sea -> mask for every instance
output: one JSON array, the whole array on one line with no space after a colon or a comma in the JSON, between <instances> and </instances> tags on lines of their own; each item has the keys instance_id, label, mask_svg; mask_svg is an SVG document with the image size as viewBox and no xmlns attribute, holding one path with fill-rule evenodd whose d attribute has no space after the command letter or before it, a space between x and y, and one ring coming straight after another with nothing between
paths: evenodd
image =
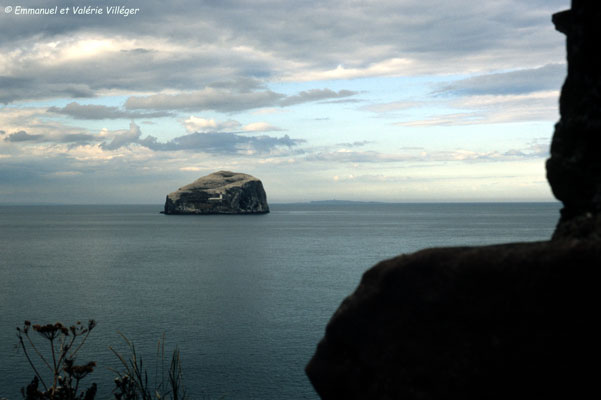
<instances>
[{"instance_id":1,"label":"sea","mask_svg":"<svg viewBox=\"0 0 601 400\"><path fill-rule=\"evenodd\" d=\"M16 329L27 320L41 324L58 322L68 325L93 319L98 323L77 356L77 363L97 362L96 370L82 381L83 388L95 381L99 386L98 399L110 399L115 373L121 369L119 360L110 348L127 357L130 353L123 337L130 339L148 371L149 382L158 382L172 351L177 348L181 355L184 384L191 399L318 399L304 371L335 309L357 287L364 272L381 260L435 246L456 246L548 240L559 217L559 203L473 203L409 204L320 202L297 204L271 204L271 213L263 215L168 216L159 213L162 205L76 205L0 206L0 398L21 399L19 390L34 377L23 351L18 351ZM49 355L49 348L42 337L32 336L42 353ZM162 357L157 345L163 338L166 356ZM33 362L38 357L30 351Z\"/></svg>"}]
</instances>

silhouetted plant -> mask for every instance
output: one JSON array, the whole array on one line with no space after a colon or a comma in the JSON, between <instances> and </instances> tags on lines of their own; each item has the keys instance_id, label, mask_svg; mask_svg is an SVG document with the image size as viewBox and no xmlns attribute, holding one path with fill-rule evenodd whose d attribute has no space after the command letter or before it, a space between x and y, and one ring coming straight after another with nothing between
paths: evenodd
<instances>
[{"instance_id":1,"label":"silhouetted plant","mask_svg":"<svg viewBox=\"0 0 601 400\"><path fill-rule=\"evenodd\" d=\"M128 359L114 349L109 347L119 359L124 369L120 371L114 371L117 375L113 392L116 400L184 400L188 398L183 384L183 374L179 349L176 347L172 354L168 371L165 377L165 337L158 341L155 368L154 379L149 382L148 371L144 364L143 359L136 351L135 345L125 335L121 334L130 352Z\"/></svg>"},{"instance_id":2,"label":"silhouetted plant","mask_svg":"<svg viewBox=\"0 0 601 400\"><path fill-rule=\"evenodd\" d=\"M22 349L26 358L34 372L35 376L29 385L21 390L23 398L27 400L93 400L98 389L94 382L87 390L79 392L80 382L95 369L96 363L92 362L82 365L75 365L75 357L96 325L95 320L89 320L86 326L78 322L68 328L61 323L42 325L36 324L32 325L30 321L25 321L22 328L17 327L18 347ZM50 355L44 353L37 345L30 335L32 330L48 341L50 348ZM36 363L30 354L31 350L37 357ZM46 381L43 376L51 377ZM38 388L41 383L42 388Z\"/></svg>"},{"instance_id":3,"label":"silhouetted plant","mask_svg":"<svg viewBox=\"0 0 601 400\"><path fill-rule=\"evenodd\" d=\"M96 363L92 362L82 365L75 365L75 357L96 325L95 320L90 320L86 327L79 322L68 328L61 323L42 325L32 325L30 321L25 321L23 327L17 327L18 347L23 350L25 356L34 373L34 377L28 385L20 390L25 400L94 400L98 387L94 382L87 390L79 392L80 382L95 370ZM148 372L141 356L137 354L135 346L125 335L121 334L131 354L127 358L111 347L108 348L117 356L124 368L122 371L114 371L117 375L114 381L113 395L116 400L184 400L188 399L183 383L182 367L179 349L176 347L172 354L168 369L165 374L165 337L158 341L157 352L157 359L155 364L154 379L149 381ZM50 343L50 355L44 353L29 334L33 330Z\"/></svg>"}]
</instances>

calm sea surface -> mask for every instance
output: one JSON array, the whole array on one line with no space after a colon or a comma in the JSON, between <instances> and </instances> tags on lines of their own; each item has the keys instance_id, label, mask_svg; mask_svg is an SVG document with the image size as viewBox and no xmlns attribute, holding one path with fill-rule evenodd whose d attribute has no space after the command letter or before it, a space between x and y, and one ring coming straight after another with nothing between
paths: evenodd
<instances>
[{"instance_id":1,"label":"calm sea surface","mask_svg":"<svg viewBox=\"0 0 601 400\"><path fill-rule=\"evenodd\" d=\"M551 235L558 216L559 204L487 204L372 204L332 205L298 204L273 205L271 214L251 216L167 216L159 214L162 206L0 206L0 397L20 399L19 391L33 376L22 353L15 352L15 328L26 319L41 323L60 321L66 324L93 318L99 323L79 357L79 362L98 361L98 369L83 382L99 382L101 399L109 399L114 375L108 368L119 368L117 359L108 349L109 344L124 351L120 331L133 340L148 366L154 365L156 342L165 333L168 350L178 345L182 353L185 382L192 399L317 399L303 370L324 332L325 325L344 297L353 292L363 272L379 260L433 246L479 245L501 242L546 240Z\"/></svg>"}]
</instances>

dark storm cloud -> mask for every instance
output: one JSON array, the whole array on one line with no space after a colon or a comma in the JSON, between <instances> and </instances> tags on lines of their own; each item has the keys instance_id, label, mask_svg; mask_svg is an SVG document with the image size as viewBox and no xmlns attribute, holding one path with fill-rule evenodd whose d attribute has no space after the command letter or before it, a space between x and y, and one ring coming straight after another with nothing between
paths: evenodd
<instances>
[{"instance_id":1,"label":"dark storm cloud","mask_svg":"<svg viewBox=\"0 0 601 400\"><path fill-rule=\"evenodd\" d=\"M549 64L542 67L531 69L526 69L502 73L497 73L477 76L451 83L443 87L438 93L446 93L470 95L497 95L526 94L539 91L552 90L556 90L561 84L566 74L566 66L563 64Z\"/></svg>"},{"instance_id":2,"label":"dark storm cloud","mask_svg":"<svg viewBox=\"0 0 601 400\"><path fill-rule=\"evenodd\" d=\"M98 105L83 105L76 102L72 102L63 107L50 107L47 111L49 112L66 115L78 119L92 120L113 119L125 119L148 118L156 118L169 116L173 115L168 112L148 112L150 113L140 112L124 111L117 107Z\"/></svg>"}]
</instances>

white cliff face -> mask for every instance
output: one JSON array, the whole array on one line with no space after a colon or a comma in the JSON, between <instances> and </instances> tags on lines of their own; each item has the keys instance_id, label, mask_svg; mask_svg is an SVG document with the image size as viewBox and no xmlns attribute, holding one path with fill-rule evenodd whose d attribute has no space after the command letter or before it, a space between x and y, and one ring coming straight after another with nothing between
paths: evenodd
<instances>
[{"instance_id":1,"label":"white cliff face","mask_svg":"<svg viewBox=\"0 0 601 400\"><path fill-rule=\"evenodd\" d=\"M261 181L251 175L227 171L219 171L203 177L167 195L164 212L166 214L241 214L268 213L269 209L264 189Z\"/></svg>"}]
</instances>

